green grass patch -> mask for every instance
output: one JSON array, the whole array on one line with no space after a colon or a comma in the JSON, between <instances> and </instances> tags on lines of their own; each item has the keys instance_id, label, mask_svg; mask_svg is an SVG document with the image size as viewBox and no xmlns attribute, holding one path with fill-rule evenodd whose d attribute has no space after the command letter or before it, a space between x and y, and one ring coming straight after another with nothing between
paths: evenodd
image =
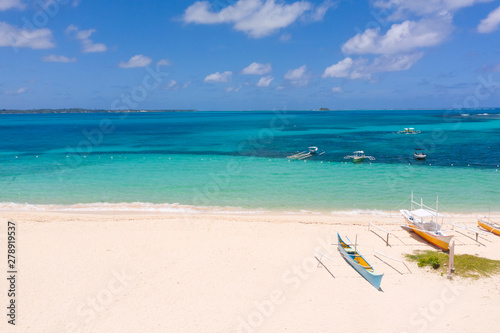
<instances>
[{"instance_id":1,"label":"green grass patch","mask_svg":"<svg viewBox=\"0 0 500 333\"><path fill-rule=\"evenodd\" d=\"M500 260L493 260L472 255L466 254L461 255L455 255L454 261L455 275L468 278L488 277L492 275L500 273ZM428 250L424 251L415 251L414 254L406 254L406 258L410 261L417 263L419 267L426 267L428 266L443 274L448 272L449 255L443 252Z\"/></svg>"}]
</instances>

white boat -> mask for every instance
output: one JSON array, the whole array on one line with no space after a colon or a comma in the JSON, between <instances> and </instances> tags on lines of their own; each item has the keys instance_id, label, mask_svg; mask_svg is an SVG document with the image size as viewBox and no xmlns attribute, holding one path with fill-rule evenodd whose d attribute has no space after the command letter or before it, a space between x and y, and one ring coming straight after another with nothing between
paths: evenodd
<instances>
[{"instance_id":1,"label":"white boat","mask_svg":"<svg viewBox=\"0 0 500 333\"><path fill-rule=\"evenodd\" d=\"M312 146L307 149L309 149L309 153L312 154L316 154L318 151L318 147Z\"/></svg>"},{"instance_id":2,"label":"white boat","mask_svg":"<svg viewBox=\"0 0 500 333\"><path fill-rule=\"evenodd\" d=\"M420 204L413 201L413 191L411 197L411 210L399 210L405 219L407 226L419 236L428 242L446 251L449 247L449 244L453 236L448 234L442 230L443 216L439 214L437 209L438 201L436 204L436 210L424 205L422 199L421 200ZM414 210L414 204L421 207ZM439 218L441 218L441 224L437 223Z\"/></svg>"},{"instance_id":3,"label":"white boat","mask_svg":"<svg viewBox=\"0 0 500 333\"><path fill-rule=\"evenodd\" d=\"M417 149L419 148L415 149L414 157L415 159L424 160L426 158L426 154L423 149Z\"/></svg>"},{"instance_id":4,"label":"white boat","mask_svg":"<svg viewBox=\"0 0 500 333\"><path fill-rule=\"evenodd\" d=\"M296 153L287 157L287 159L291 160L292 159L301 160L309 158L315 155L320 156L324 154L325 152L326 151L321 151L318 155L318 147L312 146L310 148L309 146L307 151L299 152Z\"/></svg>"},{"instance_id":5,"label":"white boat","mask_svg":"<svg viewBox=\"0 0 500 333\"><path fill-rule=\"evenodd\" d=\"M358 163L364 161L364 159L374 160L376 159L372 156L368 156L364 154L364 151L357 151L353 152L353 155L348 155L343 158L346 159L353 159L354 164L355 163Z\"/></svg>"},{"instance_id":6,"label":"white boat","mask_svg":"<svg viewBox=\"0 0 500 333\"><path fill-rule=\"evenodd\" d=\"M420 130L416 130L413 128L404 128L404 130L396 132L399 134L420 134L421 132Z\"/></svg>"}]
</instances>

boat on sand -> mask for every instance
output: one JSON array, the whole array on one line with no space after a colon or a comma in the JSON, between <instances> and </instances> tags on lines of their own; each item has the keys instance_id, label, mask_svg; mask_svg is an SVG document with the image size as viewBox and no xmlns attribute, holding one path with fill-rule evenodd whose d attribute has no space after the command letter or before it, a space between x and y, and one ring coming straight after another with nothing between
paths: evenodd
<instances>
[{"instance_id":1,"label":"boat on sand","mask_svg":"<svg viewBox=\"0 0 500 333\"><path fill-rule=\"evenodd\" d=\"M371 284L377 289L379 290L383 274L377 274L372 266L368 262L357 250L355 245L349 245L345 242L343 240L337 232L338 240L338 249L341 254L348 263L362 276Z\"/></svg>"}]
</instances>

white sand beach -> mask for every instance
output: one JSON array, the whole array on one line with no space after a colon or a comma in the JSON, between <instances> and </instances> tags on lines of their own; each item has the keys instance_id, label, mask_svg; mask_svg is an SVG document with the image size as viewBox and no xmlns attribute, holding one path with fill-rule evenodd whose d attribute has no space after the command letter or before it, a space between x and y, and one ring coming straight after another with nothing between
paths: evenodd
<instances>
[{"instance_id":1,"label":"white sand beach","mask_svg":"<svg viewBox=\"0 0 500 333\"><path fill-rule=\"evenodd\" d=\"M17 222L18 293L16 326L7 325L6 295L8 280L1 278L0 288L3 313L0 332L326 332L342 331L355 332L494 332L498 330L495 320L500 304L500 276L480 279L447 278L409 262L405 264L387 259L390 266L375 257L374 250L398 259L417 249L433 249L428 244L400 228L395 228L388 247L384 243L385 233L368 231L368 223L375 218L381 225L389 221L381 216L367 214L277 215L268 214L228 215L186 215L180 214L32 212L1 211L0 216L0 240L4 252L7 220ZM375 289L341 258L334 244L337 231L353 241L357 235L358 249L383 276L381 291ZM455 231L456 254L469 253L500 260L500 237L492 235L479 238L479 244L472 233ZM317 262L315 248L334 260L321 259L331 274ZM475 214L459 217L471 226L475 223ZM2 271L7 272L7 263L3 255ZM393 221L402 223L403 219L396 216Z\"/></svg>"}]
</instances>

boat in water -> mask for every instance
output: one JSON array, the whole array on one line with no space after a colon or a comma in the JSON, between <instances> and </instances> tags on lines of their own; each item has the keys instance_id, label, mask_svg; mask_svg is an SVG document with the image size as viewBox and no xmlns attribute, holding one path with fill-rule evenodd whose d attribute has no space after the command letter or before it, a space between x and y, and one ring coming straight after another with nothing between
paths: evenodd
<instances>
[{"instance_id":1,"label":"boat in water","mask_svg":"<svg viewBox=\"0 0 500 333\"><path fill-rule=\"evenodd\" d=\"M500 236L500 224L492 222L492 221L485 217L481 218L478 218L478 226L490 232L499 236Z\"/></svg>"},{"instance_id":2,"label":"boat in water","mask_svg":"<svg viewBox=\"0 0 500 333\"><path fill-rule=\"evenodd\" d=\"M453 236L446 233L442 229L443 216L439 214L437 208L435 210L424 205L422 199L421 200L420 204L413 201L413 192L411 198L411 210L399 210L405 219L407 227L409 228L419 236L428 242L446 251L449 249L449 244ZM414 205L421 206L417 209L414 209ZM441 218L441 224L437 223L439 218ZM436 203L436 208L438 204Z\"/></svg>"},{"instance_id":3,"label":"boat in water","mask_svg":"<svg viewBox=\"0 0 500 333\"><path fill-rule=\"evenodd\" d=\"M356 151L352 153L354 154L352 155L348 155L343 158L346 159L352 159L354 163L358 163L363 162L365 159L374 160L376 159L372 156L366 156L364 153L364 151Z\"/></svg>"},{"instance_id":4,"label":"boat in water","mask_svg":"<svg viewBox=\"0 0 500 333\"><path fill-rule=\"evenodd\" d=\"M417 148L416 150L415 148L414 158L420 160L424 160L426 158L426 154L424 150L422 149Z\"/></svg>"},{"instance_id":5,"label":"boat in water","mask_svg":"<svg viewBox=\"0 0 500 333\"><path fill-rule=\"evenodd\" d=\"M310 147L308 147L309 153L312 154L316 154L318 151L318 147L312 146Z\"/></svg>"},{"instance_id":6,"label":"boat in water","mask_svg":"<svg viewBox=\"0 0 500 333\"><path fill-rule=\"evenodd\" d=\"M420 130L416 130L413 128L404 128L404 130L396 132L399 134L420 134L421 132Z\"/></svg>"},{"instance_id":7,"label":"boat in water","mask_svg":"<svg viewBox=\"0 0 500 333\"><path fill-rule=\"evenodd\" d=\"M303 160L311 157L316 155L319 156L323 155L325 152L326 151L322 151L318 153L318 147L314 146L310 146L307 151L298 152L292 155L285 157L290 160L292 159L297 160Z\"/></svg>"},{"instance_id":8,"label":"boat in water","mask_svg":"<svg viewBox=\"0 0 500 333\"><path fill-rule=\"evenodd\" d=\"M362 255L357 251L356 246L350 245L344 242L337 232L338 240L338 250L347 262L362 276L379 291L383 274L377 274L374 269Z\"/></svg>"}]
</instances>

